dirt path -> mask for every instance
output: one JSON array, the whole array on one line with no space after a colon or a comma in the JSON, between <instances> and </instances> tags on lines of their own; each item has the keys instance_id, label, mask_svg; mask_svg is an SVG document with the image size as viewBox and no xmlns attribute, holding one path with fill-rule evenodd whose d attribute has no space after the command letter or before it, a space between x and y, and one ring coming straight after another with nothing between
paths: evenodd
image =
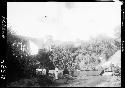
<instances>
[{"instance_id":1,"label":"dirt path","mask_svg":"<svg viewBox=\"0 0 125 88\"><path fill-rule=\"evenodd\" d=\"M104 82L108 81L108 78L105 76L98 76L94 77L91 77L91 78L87 80L86 84L83 86L87 87L94 87ZM82 86L84 85L80 85Z\"/></svg>"},{"instance_id":2,"label":"dirt path","mask_svg":"<svg viewBox=\"0 0 125 88\"><path fill-rule=\"evenodd\" d=\"M83 76L81 77L77 77L77 78L73 80L69 80L69 83L67 84L62 83L62 84L57 83L57 84L48 85L47 87L114 87L118 86L119 88L120 84L121 86L120 81L115 80L119 78L111 76ZM27 80L26 78L24 83L23 81L22 84L17 83L20 85L18 86L23 86L21 87L28 85L28 83L32 83L30 78L30 81L29 79ZM39 87L39 83L38 85L35 85Z\"/></svg>"},{"instance_id":3,"label":"dirt path","mask_svg":"<svg viewBox=\"0 0 125 88\"><path fill-rule=\"evenodd\" d=\"M58 86L60 87L94 87L102 83L107 81L108 78L105 76L85 76L87 77L83 76L85 77L81 77L74 80L70 80L69 83L70 84L62 84Z\"/></svg>"}]
</instances>

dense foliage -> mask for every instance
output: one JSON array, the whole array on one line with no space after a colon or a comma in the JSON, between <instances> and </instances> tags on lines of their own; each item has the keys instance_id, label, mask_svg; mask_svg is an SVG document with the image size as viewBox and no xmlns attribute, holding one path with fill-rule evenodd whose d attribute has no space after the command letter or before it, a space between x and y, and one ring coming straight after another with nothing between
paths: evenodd
<instances>
[{"instance_id":1,"label":"dense foliage","mask_svg":"<svg viewBox=\"0 0 125 88\"><path fill-rule=\"evenodd\" d=\"M75 68L80 69L93 69L94 71L94 67L100 63L101 61L99 57L101 56L105 56L104 57L103 59L108 60L116 51L120 49L120 42L117 41L117 40L110 38L108 39L99 39L99 40L97 39L86 43L82 43L80 46L76 47L72 46L73 47L66 47L69 45L56 46L52 49L51 54L49 57L50 57L50 61L51 60L56 64L58 64L60 69L62 69L66 66L68 66L69 70L72 70L70 71L77 69Z\"/></svg>"}]
</instances>

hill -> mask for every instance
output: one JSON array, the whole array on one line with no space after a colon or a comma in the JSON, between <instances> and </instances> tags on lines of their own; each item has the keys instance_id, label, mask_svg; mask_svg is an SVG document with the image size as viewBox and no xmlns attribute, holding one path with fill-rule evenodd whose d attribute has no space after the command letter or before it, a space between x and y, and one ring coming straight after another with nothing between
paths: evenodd
<instances>
[{"instance_id":1,"label":"hill","mask_svg":"<svg viewBox=\"0 0 125 88\"><path fill-rule=\"evenodd\" d=\"M104 63L100 63L99 67L100 66L101 66L105 68L106 67L108 67L112 64L116 65L114 66L119 65L117 66L121 67L121 50L118 50L114 55L109 58L109 60Z\"/></svg>"}]
</instances>

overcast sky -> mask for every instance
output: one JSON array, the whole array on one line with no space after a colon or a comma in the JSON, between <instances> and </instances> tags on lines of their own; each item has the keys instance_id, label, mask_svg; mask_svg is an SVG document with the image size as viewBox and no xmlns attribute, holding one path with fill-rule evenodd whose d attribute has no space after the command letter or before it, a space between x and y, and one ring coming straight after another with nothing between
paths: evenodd
<instances>
[{"instance_id":1,"label":"overcast sky","mask_svg":"<svg viewBox=\"0 0 125 88\"><path fill-rule=\"evenodd\" d=\"M54 39L58 40L67 41L65 40L75 41L76 39L87 40L91 37L94 37L100 34L103 34L112 37L114 36L114 29L121 24L121 8L120 4L115 3L111 2L106 3L97 2L99 3L93 2L95 3L84 3L70 3L69 8L68 5L65 3L54 3L50 2L48 3L38 2L40 3L34 2L7 2L7 23L9 23L12 27L16 34L24 36L39 38L42 38L48 35L52 35Z\"/></svg>"}]
</instances>

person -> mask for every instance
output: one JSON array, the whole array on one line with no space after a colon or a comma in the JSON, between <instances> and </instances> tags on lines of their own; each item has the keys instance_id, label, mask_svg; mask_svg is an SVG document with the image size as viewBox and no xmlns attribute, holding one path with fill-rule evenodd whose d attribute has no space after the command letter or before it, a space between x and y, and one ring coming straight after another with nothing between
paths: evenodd
<instances>
[{"instance_id":1,"label":"person","mask_svg":"<svg viewBox=\"0 0 125 88\"><path fill-rule=\"evenodd\" d=\"M46 69L44 67L42 71L43 75L46 75Z\"/></svg>"},{"instance_id":2,"label":"person","mask_svg":"<svg viewBox=\"0 0 125 88\"><path fill-rule=\"evenodd\" d=\"M100 74L102 76L105 72L103 69Z\"/></svg>"},{"instance_id":3,"label":"person","mask_svg":"<svg viewBox=\"0 0 125 88\"><path fill-rule=\"evenodd\" d=\"M49 69L50 68L46 67L46 75L49 76Z\"/></svg>"},{"instance_id":4,"label":"person","mask_svg":"<svg viewBox=\"0 0 125 88\"><path fill-rule=\"evenodd\" d=\"M68 83L68 79L69 73L67 66L66 66L63 71L63 74L66 79L67 79L65 83Z\"/></svg>"},{"instance_id":5,"label":"person","mask_svg":"<svg viewBox=\"0 0 125 88\"><path fill-rule=\"evenodd\" d=\"M58 69L58 65L56 65L55 70L55 79L58 79L58 74L59 70Z\"/></svg>"}]
</instances>

